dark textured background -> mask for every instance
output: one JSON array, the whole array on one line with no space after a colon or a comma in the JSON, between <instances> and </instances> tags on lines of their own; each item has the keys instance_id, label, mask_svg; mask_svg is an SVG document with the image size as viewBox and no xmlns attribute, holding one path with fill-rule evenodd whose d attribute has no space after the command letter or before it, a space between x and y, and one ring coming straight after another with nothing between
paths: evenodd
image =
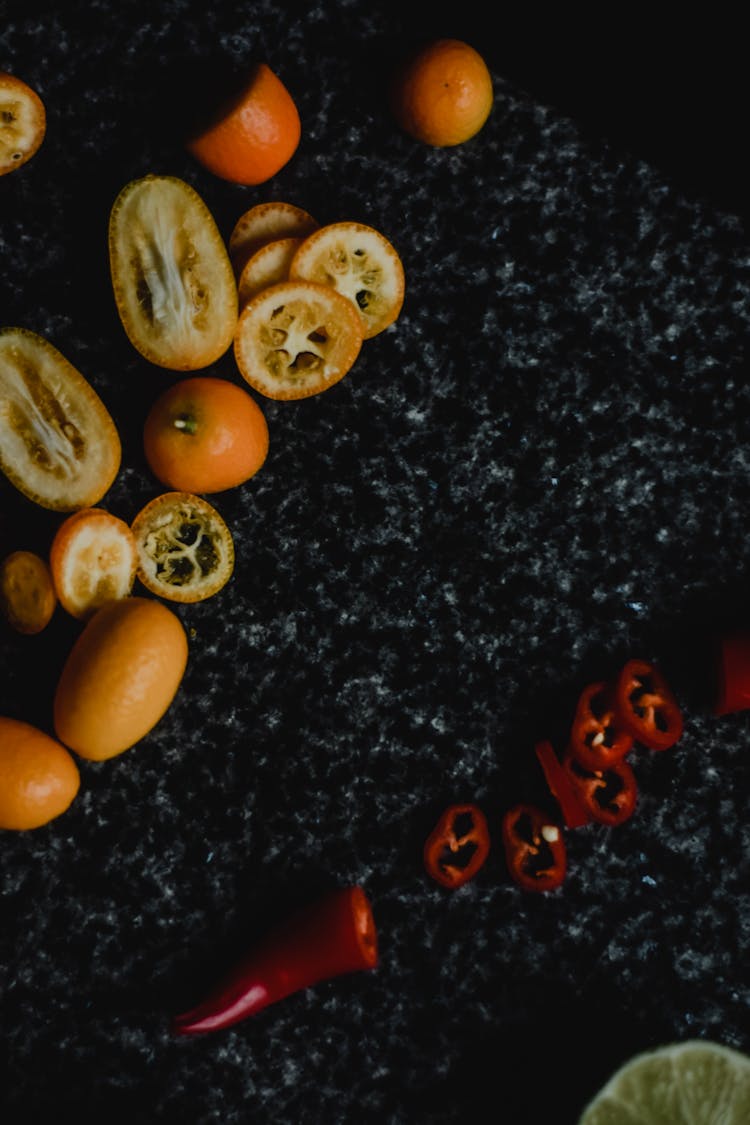
<instances>
[{"instance_id":1,"label":"dark textured background","mask_svg":"<svg viewBox=\"0 0 750 1125\"><path fill-rule=\"evenodd\" d=\"M181 175L201 193L225 235L252 203L279 198L304 206L322 223L348 218L368 222L389 236L404 260L408 291L400 321L366 345L348 378L322 396L297 403L261 401L272 435L267 465L249 484L213 499L235 535L237 566L230 584L210 601L177 609L192 637L188 672L170 713L139 746L110 763L81 763L82 791L68 813L44 829L0 838L0 1120L10 1123L55 1120L220 1123L551 1121L569 1125L613 1068L636 1050L698 1035L750 1050L749 715L712 718L713 635L748 615L750 473L746 349L750 287L741 137L747 93L730 49L697 20L666 36L635 22L604 26L504 17L495 32L478 5L455 11L329 0L296 9L269 3L69 3L65 7L5 0L0 28L0 65L34 84L48 105L48 137L34 160L0 182L0 322L43 333L93 382L116 419L124 445L123 469L102 504L127 520L160 489L144 466L139 433L147 406L172 377L135 354L118 321L109 283L105 224L119 188L147 171ZM634 755L641 803L627 826L568 832L570 875L558 894L526 896L509 882L498 838L501 813L520 798L554 809L532 754L535 737L563 738L579 689L637 655L661 661L686 712L686 733L672 753ZM166 1023L272 920L333 885L364 884L380 931L381 967L316 987L227 1032L187 1042L170 1039ZM181 149L180 127L210 96L218 76L238 73L263 57L293 92L304 137L294 158L269 184L243 189L209 177ZM497 103L478 138L454 150L428 150L396 131L385 107L384 76L409 43L443 33L470 39L492 66ZM38 638L1 634L0 711L49 727L55 677L78 628L61 612ZM444 805L460 799L480 802L493 831L493 853L474 882L453 894L422 873L421 844ZM0 483L1 546L46 549L58 520ZM211 371L238 381L230 352Z\"/></svg>"}]
</instances>

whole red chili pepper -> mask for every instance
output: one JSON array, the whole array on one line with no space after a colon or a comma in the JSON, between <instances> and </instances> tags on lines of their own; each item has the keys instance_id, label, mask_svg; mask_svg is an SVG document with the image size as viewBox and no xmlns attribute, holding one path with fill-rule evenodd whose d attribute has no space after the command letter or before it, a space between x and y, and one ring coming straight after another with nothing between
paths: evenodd
<instances>
[{"instance_id":1,"label":"whole red chili pepper","mask_svg":"<svg viewBox=\"0 0 750 1125\"><path fill-rule=\"evenodd\" d=\"M563 759L562 765L581 797L589 813L591 819L609 826L616 826L622 824L633 814L637 799L637 785L634 773L628 764L623 760L615 762L601 770L590 770L584 767L568 752Z\"/></svg>"},{"instance_id":2,"label":"whole red chili pepper","mask_svg":"<svg viewBox=\"0 0 750 1125\"><path fill-rule=\"evenodd\" d=\"M551 743L546 739L535 744L535 753L544 773L550 791L557 801L566 827L577 828L589 823L591 816L577 789L561 763Z\"/></svg>"},{"instance_id":3,"label":"whole red chili pepper","mask_svg":"<svg viewBox=\"0 0 750 1125\"><path fill-rule=\"evenodd\" d=\"M193 1009L174 1017L172 1025L175 1034L186 1035L223 1029L259 1012L269 1005L323 980L358 970L375 968L378 961L377 936L369 900L360 886L333 891L299 911L272 929L240 962L211 994Z\"/></svg>"},{"instance_id":4,"label":"whole red chili pepper","mask_svg":"<svg viewBox=\"0 0 750 1125\"><path fill-rule=\"evenodd\" d=\"M561 829L534 805L518 804L506 812L502 821L502 835L509 873L516 883L524 889L536 891L549 891L559 887L565 877L567 866L567 854Z\"/></svg>"},{"instance_id":5,"label":"whole red chili pepper","mask_svg":"<svg viewBox=\"0 0 750 1125\"><path fill-rule=\"evenodd\" d=\"M474 877L485 861L490 849L490 839L486 819L482 811L475 804L451 805L443 813L425 842L423 854L425 867L429 875L443 886L450 888L460 887Z\"/></svg>"},{"instance_id":6,"label":"whole red chili pepper","mask_svg":"<svg viewBox=\"0 0 750 1125\"><path fill-rule=\"evenodd\" d=\"M676 700L664 676L654 664L642 660L634 659L625 663L614 685L614 704L617 716L636 741L653 750L665 750L674 745L683 732L683 717Z\"/></svg>"},{"instance_id":7,"label":"whole red chili pepper","mask_svg":"<svg viewBox=\"0 0 750 1125\"><path fill-rule=\"evenodd\" d=\"M714 705L714 714L720 716L750 708L750 632L735 632L721 637L719 643L716 697Z\"/></svg>"},{"instance_id":8,"label":"whole red chili pepper","mask_svg":"<svg viewBox=\"0 0 750 1125\"><path fill-rule=\"evenodd\" d=\"M623 758L632 749L633 737L619 719L613 706L610 686L604 682L595 682L584 688L579 697L569 739L569 749L574 758L589 769L602 769Z\"/></svg>"}]
</instances>

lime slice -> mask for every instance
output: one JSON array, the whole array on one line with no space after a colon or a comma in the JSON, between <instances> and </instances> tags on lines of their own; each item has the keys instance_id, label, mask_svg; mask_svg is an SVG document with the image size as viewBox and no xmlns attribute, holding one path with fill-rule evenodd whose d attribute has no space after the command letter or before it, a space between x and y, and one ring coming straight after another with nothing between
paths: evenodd
<instances>
[{"instance_id":1,"label":"lime slice","mask_svg":"<svg viewBox=\"0 0 750 1125\"><path fill-rule=\"evenodd\" d=\"M632 1057L619 1069L586 1107L578 1125L747 1125L750 1121L750 1057L713 1041L691 1040L681 1043L672 1044Z\"/></svg>"}]
</instances>

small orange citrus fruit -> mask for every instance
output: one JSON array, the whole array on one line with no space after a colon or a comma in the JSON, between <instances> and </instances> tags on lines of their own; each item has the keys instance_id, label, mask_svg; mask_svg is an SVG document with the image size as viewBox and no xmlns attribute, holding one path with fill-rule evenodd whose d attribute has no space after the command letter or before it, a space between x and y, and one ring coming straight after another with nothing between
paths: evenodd
<instances>
[{"instance_id":1,"label":"small orange citrus fruit","mask_svg":"<svg viewBox=\"0 0 750 1125\"><path fill-rule=\"evenodd\" d=\"M444 38L428 43L406 61L393 78L389 92L391 109L400 127L417 140L436 147L456 146L475 136L485 124L492 108L494 99L492 79L483 57L469 44L460 40Z\"/></svg>"},{"instance_id":2,"label":"small orange citrus fruit","mask_svg":"<svg viewBox=\"0 0 750 1125\"><path fill-rule=\"evenodd\" d=\"M51 620L57 604L57 598L51 573L47 563L35 553L27 550L19 550L10 554L0 564L0 608L12 628L19 633L32 635L41 632Z\"/></svg>"},{"instance_id":3,"label":"small orange citrus fruit","mask_svg":"<svg viewBox=\"0 0 750 1125\"><path fill-rule=\"evenodd\" d=\"M145 456L152 471L159 481L175 490L197 493L212 493L235 487L247 481L260 469L266 458L269 445L268 425L261 409L247 391L228 380L207 376L197 376L174 383L156 399L146 418L143 435Z\"/></svg>"},{"instance_id":4,"label":"small orange citrus fruit","mask_svg":"<svg viewBox=\"0 0 750 1125\"><path fill-rule=\"evenodd\" d=\"M97 761L111 758L130 748L151 731L170 706L181 682L187 663L188 649L185 629L175 613L158 601L132 596L110 602L98 609L87 623L70 651L61 671L54 698L54 728L59 740L84 758Z\"/></svg>"},{"instance_id":5,"label":"small orange citrus fruit","mask_svg":"<svg viewBox=\"0 0 750 1125\"><path fill-rule=\"evenodd\" d=\"M235 358L241 375L252 388L272 399L294 400L318 394L332 386L346 375L358 357L363 340L362 319L353 303L331 286L314 282L289 280L269 287L250 299L241 313L234 343Z\"/></svg>"},{"instance_id":6,"label":"small orange citrus fruit","mask_svg":"<svg viewBox=\"0 0 750 1125\"><path fill-rule=\"evenodd\" d=\"M295 253L303 241L300 237L287 237L274 240L260 247L247 261L238 279L238 296L241 310L249 299L273 284L288 280L291 263Z\"/></svg>"},{"instance_id":7,"label":"small orange citrus fruit","mask_svg":"<svg viewBox=\"0 0 750 1125\"><path fill-rule=\"evenodd\" d=\"M27 83L15 76L4 72L0 72L0 176L13 171L27 162L37 151L41 145L46 131L46 116L44 104L38 95Z\"/></svg>"},{"instance_id":8,"label":"small orange citrus fruit","mask_svg":"<svg viewBox=\"0 0 750 1125\"><path fill-rule=\"evenodd\" d=\"M259 63L238 96L221 106L209 125L187 141L187 148L203 167L220 178L245 185L257 185L270 179L290 160L297 148L301 137L301 124L296 104L285 85L265 63Z\"/></svg>"},{"instance_id":9,"label":"small orange citrus fruit","mask_svg":"<svg viewBox=\"0 0 750 1125\"><path fill-rule=\"evenodd\" d=\"M236 276L239 277L248 259L259 249L273 240L291 237L303 238L318 228L319 224L310 213L296 205L283 201L271 201L252 206L242 214L235 224L228 241L228 251Z\"/></svg>"},{"instance_id":10,"label":"small orange citrus fruit","mask_svg":"<svg viewBox=\"0 0 750 1125\"><path fill-rule=\"evenodd\" d=\"M304 239L295 252L289 268L289 279L310 281L330 286L349 299L361 318L364 339L369 339L383 331L397 319L404 301L405 283L403 264L396 250L386 237L374 228L358 222L342 221L323 226Z\"/></svg>"},{"instance_id":11,"label":"small orange citrus fruit","mask_svg":"<svg viewBox=\"0 0 750 1125\"><path fill-rule=\"evenodd\" d=\"M0 468L17 489L29 499L45 508L58 511L72 511L97 503L113 483L120 466L121 442L114 421L91 384L48 340L27 329L10 327L0 329Z\"/></svg>"},{"instance_id":12,"label":"small orange citrus fruit","mask_svg":"<svg viewBox=\"0 0 750 1125\"><path fill-rule=\"evenodd\" d=\"M230 348L238 315L236 283L227 248L213 216L204 201L188 183L175 176L149 174L126 183L115 200L109 217L108 240L111 278L117 311L129 340L144 358L158 366L177 371L191 371L208 367Z\"/></svg>"},{"instance_id":13,"label":"small orange citrus fruit","mask_svg":"<svg viewBox=\"0 0 750 1125\"><path fill-rule=\"evenodd\" d=\"M26 830L40 827L68 810L79 789L80 779L78 768L67 749L44 732L25 722L0 716L0 829Z\"/></svg>"},{"instance_id":14,"label":"small orange citrus fruit","mask_svg":"<svg viewBox=\"0 0 750 1125\"><path fill-rule=\"evenodd\" d=\"M198 602L214 595L229 581L234 569L235 555L232 535L220 513L203 497L183 491L171 491L155 497L144 506L134 519L131 526L135 537L138 554L138 578L151 593L169 600L184 603Z\"/></svg>"},{"instance_id":15,"label":"small orange citrus fruit","mask_svg":"<svg viewBox=\"0 0 750 1125\"><path fill-rule=\"evenodd\" d=\"M101 606L111 600L128 596L134 584L137 564L135 540L128 524L104 509L88 508L72 514L57 529L50 548L50 566L57 595L63 608L74 617L85 620Z\"/></svg>"}]
</instances>

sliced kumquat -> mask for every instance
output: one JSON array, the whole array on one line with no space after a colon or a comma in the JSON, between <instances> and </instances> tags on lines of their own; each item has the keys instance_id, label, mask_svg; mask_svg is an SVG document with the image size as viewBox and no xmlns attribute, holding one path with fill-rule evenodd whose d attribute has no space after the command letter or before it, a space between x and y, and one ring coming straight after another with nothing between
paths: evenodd
<instances>
[{"instance_id":1,"label":"sliced kumquat","mask_svg":"<svg viewBox=\"0 0 750 1125\"><path fill-rule=\"evenodd\" d=\"M364 224L355 222L337 222L320 228L304 240L294 255L289 272L290 279L311 281L333 287L351 302L362 319L364 339L368 339L381 332L397 319L403 305L405 286L403 264L394 247L380 232Z\"/></svg>"},{"instance_id":2,"label":"sliced kumquat","mask_svg":"<svg viewBox=\"0 0 750 1125\"><path fill-rule=\"evenodd\" d=\"M0 71L0 177L23 166L40 148L46 132L46 114L44 105L37 92L19 77Z\"/></svg>"},{"instance_id":3,"label":"sliced kumquat","mask_svg":"<svg viewBox=\"0 0 750 1125\"><path fill-rule=\"evenodd\" d=\"M137 555L134 535L126 522L101 508L90 508L72 514L57 529L50 548L50 566L58 598L63 608L77 619L86 619L105 603L128 596L134 584L137 566Z\"/></svg>"},{"instance_id":4,"label":"sliced kumquat","mask_svg":"<svg viewBox=\"0 0 750 1125\"><path fill-rule=\"evenodd\" d=\"M319 223L306 210L285 201L272 201L254 205L241 215L235 224L228 241L228 250L235 273L239 276L247 260L259 249L270 241L290 237L304 238L319 228Z\"/></svg>"},{"instance_id":5,"label":"sliced kumquat","mask_svg":"<svg viewBox=\"0 0 750 1125\"><path fill-rule=\"evenodd\" d=\"M298 399L320 393L341 380L351 368L360 351L362 342L362 322L352 303L331 287L311 282L289 280L265 289L249 301L241 313L234 345L236 361L243 378L256 390L273 399Z\"/></svg>"},{"instance_id":6,"label":"sliced kumquat","mask_svg":"<svg viewBox=\"0 0 750 1125\"><path fill-rule=\"evenodd\" d=\"M174 176L148 175L124 185L112 206L109 223L109 253L111 277L117 310L129 341L144 358L159 366L178 371L196 370L209 366L231 346L238 313L236 283L224 241L205 202L190 185Z\"/></svg>"},{"instance_id":7,"label":"sliced kumquat","mask_svg":"<svg viewBox=\"0 0 750 1125\"><path fill-rule=\"evenodd\" d=\"M240 308L244 307L249 299L272 285L288 279L290 266L295 253L303 240L298 237L287 237L265 244L250 257L244 267L238 281L238 291Z\"/></svg>"},{"instance_id":8,"label":"sliced kumquat","mask_svg":"<svg viewBox=\"0 0 750 1125\"><path fill-rule=\"evenodd\" d=\"M30 635L37 634L45 628L53 616L57 603L57 598L51 573L47 563L33 551L18 550L5 557L0 564L0 609L11 627L17 632Z\"/></svg>"},{"instance_id":9,"label":"sliced kumquat","mask_svg":"<svg viewBox=\"0 0 750 1125\"><path fill-rule=\"evenodd\" d=\"M0 335L0 468L16 488L29 499L46 508L59 511L71 511L96 504L110 487L120 467L121 445L116 427L104 404L84 376L46 339L24 328L3 328Z\"/></svg>"},{"instance_id":10,"label":"sliced kumquat","mask_svg":"<svg viewBox=\"0 0 750 1125\"><path fill-rule=\"evenodd\" d=\"M202 497L185 492L173 491L154 497L136 516L131 526L135 537L138 555L138 576L142 584L154 594L180 603L194 603L214 595L227 583L234 569L234 546L231 532L217 510Z\"/></svg>"}]
</instances>

